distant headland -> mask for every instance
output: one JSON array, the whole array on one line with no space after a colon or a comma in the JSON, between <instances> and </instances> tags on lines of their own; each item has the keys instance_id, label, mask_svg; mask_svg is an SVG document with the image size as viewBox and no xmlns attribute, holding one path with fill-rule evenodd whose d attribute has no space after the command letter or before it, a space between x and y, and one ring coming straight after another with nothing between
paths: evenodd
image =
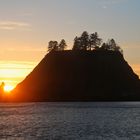
<instances>
[{"instance_id":1,"label":"distant headland","mask_svg":"<svg viewBox=\"0 0 140 140\"><path fill-rule=\"evenodd\" d=\"M100 39L97 32L90 34L84 30L80 37L75 37L73 46L72 50L65 50L66 46L66 42L63 38L59 43L56 41L50 41L48 45L48 50L49 52L34 69L22 82L18 84L16 88L12 92L12 96L6 100L15 101L133 101L140 100L140 81L138 76L134 73L132 69L125 60L123 56L123 52L121 48L117 44L114 39L110 39L107 43L103 43L102 39Z\"/></svg>"}]
</instances>

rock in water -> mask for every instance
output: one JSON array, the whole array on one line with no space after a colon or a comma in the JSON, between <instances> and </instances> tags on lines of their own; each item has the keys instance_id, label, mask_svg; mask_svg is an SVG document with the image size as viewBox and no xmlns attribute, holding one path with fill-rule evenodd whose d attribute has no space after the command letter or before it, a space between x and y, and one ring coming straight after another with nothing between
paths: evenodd
<instances>
[{"instance_id":1,"label":"rock in water","mask_svg":"<svg viewBox=\"0 0 140 140\"><path fill-rule=\"evenodd\" d=\"M17 101L112 101L133 100L140 100L140 81L137 75L133 71L132 69L124 59L122 53L115 51L103 51L99 50L93 51L74 51L70 50L68 51L53 51L47 54L42 60L26 78L19 84L17 86L13 91L13 98L10 100Z\"/></svg>"}]
</instances>

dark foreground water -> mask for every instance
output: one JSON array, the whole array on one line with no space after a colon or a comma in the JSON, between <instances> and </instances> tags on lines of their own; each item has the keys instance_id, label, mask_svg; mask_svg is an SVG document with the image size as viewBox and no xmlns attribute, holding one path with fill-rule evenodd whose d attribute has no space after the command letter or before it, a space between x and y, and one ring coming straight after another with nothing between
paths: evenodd
<instances>
[{"instance_id":1,"label":"dark foreground water","mask_svg":"<svg viewBox=\"0 0 140 140\"><path fill-rule=\"evenodd\" d=\"M140 102L133 102L103 103L104 102L98 103L74 103L70 103L19 103L3 104L5 103L0 104L0 140L130 140L140 140Z\"/></svg>"}]
</instances>

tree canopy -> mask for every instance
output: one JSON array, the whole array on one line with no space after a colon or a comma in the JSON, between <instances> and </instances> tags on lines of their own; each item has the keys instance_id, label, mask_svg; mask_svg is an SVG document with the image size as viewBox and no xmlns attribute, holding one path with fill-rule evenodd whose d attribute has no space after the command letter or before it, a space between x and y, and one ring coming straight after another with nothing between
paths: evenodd
<instances>
[{"instance_id":1,"label":"tree canopy","mask_svg":"<svg viewBox=\"0 0 140 140\"><path fill-rule=\"evenodd\" d=\"M118 46L114 39L110 39L106 42L108 43L103 43L101 47L100 48L101 50L105 50L118 51L122 53L123 55L123 50L121 49L119 45Z\"/></svg>"},{"instance_id":2,"label":"tree canopy","mask_svg":"<svg viewBox=\"0 0 140 140\"><path fill-rule=\"evenodd\" d=\"M61 51L65 50L65 49L67 45L65 40L63 38L60 42L59 44L57 41L50 41L48 44L48 49L49 53L51 51Z\"/></svg>"},{"instance_id":3,"label":"tree canopy","mask_svg":"<svg viewBox=\"0 0 140 140\"><path fill-rule=\"evenodd\" d=\"M99 48L100 44L101 46L102 39L100 39L97 32L90 34L89 35L87 31L84 31L80 37L76 37L74 40L74 44L72 49L75 50L91 50Z\"/></svg>"},{"instance_id":4,"label":"tree canopy","mask_svg":"<svg viewBox=\"0 0 140 140\"><path fill-rule=\"evenodd\" d=\"M72 50L83 50L87 51L86 50L90 51L97 50L103 50L114 51L118 51L122 53L120 54L123 54L123 50L120 47L116 42L114 39L108 39L108 41L106 43L104 42L103 41L99 36L97 32L90 34L86 31L85 31L78 37L77 35L74 39L74 41L73 45ZM66 49L67 45L66 41L63 39L62 39L59 44L57 41L50 41L48 44L48 49L49 53L51 51L62 51Z\"/></svg>"}]
</instances>

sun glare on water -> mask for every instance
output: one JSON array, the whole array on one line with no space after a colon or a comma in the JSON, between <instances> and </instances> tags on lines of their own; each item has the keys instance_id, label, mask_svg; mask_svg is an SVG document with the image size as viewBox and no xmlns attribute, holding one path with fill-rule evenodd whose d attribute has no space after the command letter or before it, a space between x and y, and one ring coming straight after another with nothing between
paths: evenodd
<instances>
[{"instance_id":1,"label":"sun glare on water","mask_svg":"<svg viewBox=\"0 0 140 140\"><path fill-rule=\"evenodd\" d=\"M5 85L4 87L4 91L7 92L9 92L13 90L15 88L13 86L9 85Z\"/></svg>"}]
</instances>

